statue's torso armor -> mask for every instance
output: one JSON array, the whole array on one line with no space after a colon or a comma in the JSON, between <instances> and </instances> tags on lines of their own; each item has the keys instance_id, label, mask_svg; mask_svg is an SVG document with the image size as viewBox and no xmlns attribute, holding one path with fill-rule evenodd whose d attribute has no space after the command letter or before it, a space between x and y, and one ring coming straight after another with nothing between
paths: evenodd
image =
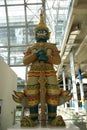
<instances>
[{"instance_id":1,"label":"statue's torso armor","mask_svg":"<svg viewBox=\"0 0 87 130\"><path fill-rule=\"evenodd\" d=\"M44 66L40 64L41 63L37 60L36 60L31 64L30 69L28 73L28 76L39 76L40 75L40 71L43 71L41 70L45 71L46 76L51 76L56 74L56 73L54 69L52 64L46 63L45 62ZM48 49L51 49L53 51L51 52L56 51L56 46L55 45L57 44L45 43L36 43L31 47L29 49L30 52L37 51L43 49L46 53Z\"/></svg>"}]
</instances>

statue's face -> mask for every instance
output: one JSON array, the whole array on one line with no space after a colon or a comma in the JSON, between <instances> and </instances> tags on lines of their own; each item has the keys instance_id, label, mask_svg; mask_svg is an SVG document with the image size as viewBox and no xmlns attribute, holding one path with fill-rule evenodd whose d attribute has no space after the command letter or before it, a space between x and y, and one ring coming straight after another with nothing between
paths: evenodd
<instances>
[{"instance_id":1,"label":"statue's face","mask_svg":"<svg viewBox=\"0 0 87 130\"><path fill-rule=\"evenodd\" d=\"M49 39L48 35L48 31L44 29L40 29L36 31L35 36L37 42L45 42Z\"/></svg>"}]
</instances>

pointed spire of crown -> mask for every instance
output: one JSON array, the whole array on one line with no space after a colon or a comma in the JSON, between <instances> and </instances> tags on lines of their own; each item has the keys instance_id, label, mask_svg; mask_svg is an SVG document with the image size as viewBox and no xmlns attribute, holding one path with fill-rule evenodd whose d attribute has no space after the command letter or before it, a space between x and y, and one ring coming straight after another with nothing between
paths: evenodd
<instances>
[{"instance_id":1,"label":"pointed spire of crown","mask_svg":"<svg viewBox=\"0 0 87 130\"><path fill-rule=\"evenodd\" d=\"M40 29L44 29L48 31L49 31L48 27L47 27L44 22L43 13L41 9L40 16L40 21L36 28L35 27L35 31L39 30Z\"/></svg>"},{"instance_id":2,"label":"pointed spire of crown","mask_svg":"<svg viewBox=\"0 0 87 130\"><path fill-rule=\"evenodd\" d=\"M41 9L40 16L40 23L38 24L44 24L44 22L42 10Z\"/></svg>"}]
</instances>

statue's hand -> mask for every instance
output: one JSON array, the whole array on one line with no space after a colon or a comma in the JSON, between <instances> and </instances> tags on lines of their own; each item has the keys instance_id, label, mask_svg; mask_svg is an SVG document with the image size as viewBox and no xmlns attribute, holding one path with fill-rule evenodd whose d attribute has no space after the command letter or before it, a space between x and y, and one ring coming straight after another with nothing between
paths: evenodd
<instances>
[{"instance_id":1,"label":"statue's hand","mask_svg":"<svg viewBox=\"0 0 87 130\"><path fill-rule=\"evenodd\" d=\"M44 55L40 55L42 56L39 56L38 60L39 62L42 61L47 62L48 60L48 56Z\"/></svg>"},{"instance_id":2,"label":"statue's hand","mask_svg":"<svg viewBox=\"0 0 87 130\"><path fill-rule=\"evenodd\" d=\"M40 50L36 52L36 56L39 57L42 55L45 55L46 54L44 50Z\"/></svg>"}]
</instances>

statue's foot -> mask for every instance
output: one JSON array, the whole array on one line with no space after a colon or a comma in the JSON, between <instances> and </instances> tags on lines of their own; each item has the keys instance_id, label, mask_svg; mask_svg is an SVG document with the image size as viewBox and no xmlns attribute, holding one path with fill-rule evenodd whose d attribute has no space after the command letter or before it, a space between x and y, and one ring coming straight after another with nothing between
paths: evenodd
<instances>
[{"instance_id":1,"label":"statue's foot","mask_svg":"<svg viewBox=\"0 0 87 130\"><path fill-rule=\"evenodd\" d=\"M22 118L21 123L21 127L33 127L37 125L38 123L34 121L30 118L30 117L26 116Z\"/></svg>"},{"instance_id":2,"label":"statue's foot","mask_svg":"<svg viewBox=\"0 0 87 130\"><path fill-rule=\"evenodd\" d=\"M51 126L58 127L65 127L65 123L61 115L58 116L54 118L56 119L53 119L50 123Z\"/></svg>"}]
</instances>

